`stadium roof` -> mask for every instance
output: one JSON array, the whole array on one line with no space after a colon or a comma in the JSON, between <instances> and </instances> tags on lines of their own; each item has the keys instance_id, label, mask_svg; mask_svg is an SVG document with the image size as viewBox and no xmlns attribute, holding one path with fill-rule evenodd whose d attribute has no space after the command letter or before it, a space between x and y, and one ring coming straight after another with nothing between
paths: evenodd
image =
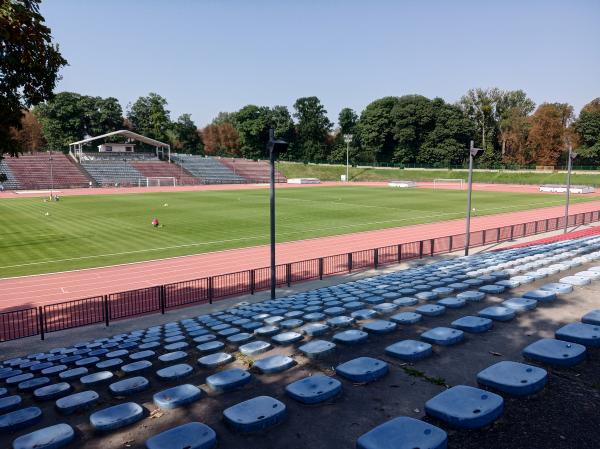
<instances>
[{"instance_id":1,"label":"stadium roof","mask_svg":"<svg viewBox=\"0 0 600 449\"><path fill-rule=\"evenodd\" d=\"M119 130L115 131L101 135L87 138L79 141L70 143L69 146L75 145L79 145L94 141L100 139L116 135L122 135L131 139L139 141L159 148L169 148L170 150L170 145L150 138L136 133L128 130Z\"/></svg>"}]
</instances>

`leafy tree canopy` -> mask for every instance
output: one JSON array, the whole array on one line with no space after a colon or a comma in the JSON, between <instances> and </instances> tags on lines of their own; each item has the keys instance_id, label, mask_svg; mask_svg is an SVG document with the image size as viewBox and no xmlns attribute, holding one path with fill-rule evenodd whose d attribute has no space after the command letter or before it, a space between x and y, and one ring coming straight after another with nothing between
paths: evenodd
<instances>
[{"instance_id":1,"label":"leafy tree canopy","mask_svg":"<svg viewBox=\"0 0 600 449\"><path fill-rule=\"evenodd\" d=\"M134 131L145 136L164 142L168 142L168 135L167 131L171 128L170 112L167 108L167 100L161 96L155 93L150 93L148 96L140 97L132 104L128 106L127 118L130 122Z\"/></svg>"}]
</instances>

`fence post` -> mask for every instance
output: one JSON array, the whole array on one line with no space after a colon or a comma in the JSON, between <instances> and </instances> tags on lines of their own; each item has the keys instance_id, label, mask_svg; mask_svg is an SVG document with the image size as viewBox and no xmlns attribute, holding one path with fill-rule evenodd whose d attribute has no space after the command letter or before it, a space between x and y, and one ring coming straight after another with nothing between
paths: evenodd
<instances>
[{"instance_id":1,"label":"fence post","mask_svg":"<svg viewBox=\"0 0 600 449\"><path fill-rule=\"evenodd\" d=\"M397 259L398 263L400 263L402 259L402 244L398 244L397 247L398 255Z\"/></svg>"},{"instance_id":2,"label":"fence post","mask_svg":"<svg viewBox=\"0 0 600 449\"><path fill-rule=\"evenodd\" d=\"M538 222L537 219L534 223L534 234L538 234Z\"/></svg>"},{"instance_id":3,"label":"fence post","mask_svg":"<svg viewBox=\"0 0 600 449\"><path fill-rule=\"evenodd\" d=\"M500 228L497 228L497 234L496 241L497 243L500 242Z\"/></svg>"},{"instance_id":4,"label":"fence post","mask_svg":"<svg viewBox=\"0 0 600 449\"><path fill-rule=\"evenodd\" d=\"M255 293L255 271L256 270L253 269L249 270L250 287L250 291L252 295Z\"/></svg>"},{"instance_id":5,"label":"fence post","mask_svg":"<svg viewBox=\"0 0 600 449\"><path fill-rule=\"evenodd\" d=\"M514 240L513 239L514 231L514 225L511 225L510 232L510 241Z\"/></svg>"},{"instance_id":6,"label":"fence post","mask_svg":"<svg viewBox=\"0 0 600 449\"><path fill-rule=\"evenodd\" d=\"M485 245L486 241L486 230L483 230L482 246L483 245Z\"/></svg>"},{"instance_id":7,"label":"fence post","mask_svg":"<svg viewBox=\"0 0 600 449\"><path fill-rule=\"evenodd\" d=\"M39 305L38 310L38 316L39 320L40 334L41 340L45 340L45 332L43 307Z\"/></svg>"},{"instance_id":8,"label":"fence post","mask_svg":"<svg viewBox=\"0 0 600 449\"><path fill-rule=\"evenodd\" d=\"M165 314L166 304L165 291L165 287L166 286L162 285L158 287L159 289L159 300L161 312L161 314Z\"/></svg>"},{"instance_id":9,"label":"fence post","mask_svg":"<svg viewBox=\"0 0 600 449\"><path fill-rule=\"evenodd\" d=\"M291 285L291 263L287 263L289 264L286 264L286 278L288 289Z\"/></svg>"},{"instance_id":10,"label":"fence post","mask_svg":"<svg viewBox=\"0 0 600 449\"><path fill-rule=\"evenodd\" d=\"M319 270L319 279L321 280L323 279L324 265L324 260L322 256L321 258L319 258L318 268Z\"/></svg>"},{"instance_id":11,"label":"fence post","mask_svg":"<svg viewBox=\"0 0 600 449\"><path fill-rule=\"evenodd\" d=\"M546 219L545 226L545 231L548 232L549 228L549 219Z\"/></svg>"},{"instance_id":12,"label":"fence post","mask_svg":"<svg viewBox=\"0 0 600 449\"><path fill-rule=\"evenodd\" d=\"M347 259L348 271L351 272L352 270L352 253L348 253L348 261Z\"/></svg>"},{"instance_id":13,"label":"fence post","mask_svg":"<svg viewBox=\"0 0 600 449\"><path fill-rule=\"evenodd\" d=\"M374 268L377 269L379 264L379 252L378 248L375 248L374 251Z\"/></svg>"},{"instance_id":14,"label":"fence post","mask_svg":"<svg viewBox=\"0 0 600 449\"><path fill-rule=\"evenodd\" d=\"M435 239L431 238L433 239L430 239L430 256L432 256L434 255L434 251Z\"/></svg>"},{"instance_id":15,"label":"fence post","mask_svg":"<svg viewBox=\"0 0 600 449\"><path fill-rule=\"evenodd\" d=\"M452 252L453 242L453 236L449 236L449 245L448 252L450 253Z\"/></svg>"},{"instance_id":16,"label":"fence post","mask_svg":"<svg viewBox=\"0 0 600 449\"><path fill-rule=\"evenodd\" d=\"M108 328L109 324L110 318L109 312L108 295L104 295L103 300L103 306L105 318L105 324Z\"/></svg>"},{"instance_id":17,"label":"fence post","mask_svg":"<svg viewBox=\"0 0 600 449\"><path fill-rule=\"evenodd\" d=\"M208 294L209 304L212 304L213 302L213 278L212 276L208 278Z\"/></svg>"},{"instance_id":18,"label":"fence post","mask_svg":"<svg viewBox=\"0 0 600 449\"><path fill-rule=\"evenodd\" d=\"M423 258L423 242L422 239L419 243L419 258Z\"/></svg>"}]
</instances>

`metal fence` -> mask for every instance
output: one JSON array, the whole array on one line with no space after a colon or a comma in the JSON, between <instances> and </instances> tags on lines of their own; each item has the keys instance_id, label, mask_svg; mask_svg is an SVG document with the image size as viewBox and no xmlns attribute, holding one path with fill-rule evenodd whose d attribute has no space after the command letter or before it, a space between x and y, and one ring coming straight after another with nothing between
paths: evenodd
<instances>
[{"instance_id":1,"label":"metal fence","mask_svg":"<svg viewBox=\"0 0 600 449\"><path fill-rule=\"evenodd\" d=\"M104 295L0 313L0 342L38 335L43 339L46 333L100 323L107 325L112 321L152 313L164 313L168 309L208 303L239 295L250 294L270 288L270 267L263 267L254 269ZM302 281L321 279L326 276L369 269L402 262L408 260L432 256L464 249L465 233L369 249L278 265L276 269L276 283L279 287ZM502 242L564 228L564 217L553 218L471 232L470 247L475 247ZM600 221L600 211L570 215L568 219L569 227Z\"/></svg>"}]
</instances>

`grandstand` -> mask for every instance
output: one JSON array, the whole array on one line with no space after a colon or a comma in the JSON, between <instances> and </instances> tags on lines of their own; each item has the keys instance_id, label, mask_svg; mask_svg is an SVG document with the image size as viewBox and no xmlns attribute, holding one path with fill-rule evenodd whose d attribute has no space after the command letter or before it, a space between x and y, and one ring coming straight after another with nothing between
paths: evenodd
<instances>
[{"instance_id":1,"label":"grandstand","mask_svg":"<svg viewBox=\"0 0 600 449\"><path fill-rule=\"evenodd\" d=\"M537 431L554 432L555 423L569 419L567 410L577 409L578 423L592 422L597 409L581 390L565 389L558 405L550 392L588 372L598 357L600 313L578 297L600 279L600 238L593 236L446 260L294 294L276 299L237 304L212 313L190 314L185 319L128 330L57 347L47 346L43 351L7 358L0 362L0 442L18 448L32 448L51 439L57 448L72 442L113 444L101 434L127 429L127 441L144 441L149 449L185 447L228 448L284 447L281 441L298 440L296 447L311 447L310 441L320 441L323 447L355 447L359 449L462 447L451 443L461 438L477 438L473 429L484 429L482 447L515 447L490 425L512 412L528 434L541 438ZM586 442L567 447L587 448L598 436L574 429ZM541 338L536 330L543 326L554 338ZM449 379L427 376L425 369L440 373ZM549 405L566 411L555 415L547 412ZM85 418L87 432L75 432ZM242 434L261 432L256 440ZM542 425L535 427L541 413L545 416ZM558 319L558 312L566 309L570 312ZM506 418L495 427L509 425ZM502 347L502 354L490 351Z\"/></svg>"},{"instance_id":2,"label":"grandstand","mask_svg":"<svg viewBox=\"0 0 600 449\"><path fill-rule=\"evenodd\" d=\"M191 174L200 179L203 184L237 184L246 183L246 179L236 174L226 166L220 163L218 159L211 158L200 156L180 154L172 154L171 158Z\"/></svg>"},{"instance_id":3,"label":"grandstand","mask_svg":"<svg viewBox=\"0 0 600 449\"><path fill-rule=\"evenodd\" d=\"M0 173L6 177L6 181L1 184L4 189L11 190L15 190L19 189L19 185L13 174L11 169L9 167L4 161L0 161Z\"/></svg>"},{"instance_id":4,"label":"grandstand","mask_svg":"<svg viewBox=\"0 0 600 449\"><path fill-rule=\"evenodd\" d=\"M5 158L2 164L6 172L10 174L9 179L10 184L6 183L5 188L16 188L28 190L38 190L54 188L60 189L88 187L90 180L72 160L62 153L52 153L52 175L50 168L50 153L37 153L13 157Z\"/></svg>"},{"instance_id":5,"label":"grandstand","mask_svg":"<svg viewBox=\"0 0 600 449\"><path fill-rule=\"evenodd\" d=\"M218 158L219 162L226 166L236 174L251 182L265 183L270 181L270 166L268 162L264 161L255 161L246 159L230 158ZM287 181L286 177L276 171L275 174L275 182L282 183Z\"/></svg>"}]
</instances>

